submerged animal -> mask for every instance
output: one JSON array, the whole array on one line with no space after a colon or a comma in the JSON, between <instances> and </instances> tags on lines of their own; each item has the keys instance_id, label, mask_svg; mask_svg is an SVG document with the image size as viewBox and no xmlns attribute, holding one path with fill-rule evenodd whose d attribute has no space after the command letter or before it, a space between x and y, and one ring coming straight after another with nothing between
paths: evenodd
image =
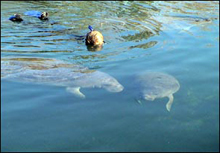
<instances>
[{"instance_id":1,"label":"submerged animal","mask_svg":"<svg viewBox=\"0 0 220 153\"><path fill-rule=\"evenodd\" d=\"M121 92L124 87L113 77L103 72L95 70L89 70L88 68L57 60L51 59L44 59L42 60L38 58L33 58L28 60L24 58L17 58L11 59L1 58L1 79L6 79L10 81L24 82L28 82L40 84L44 84L58 86L62 86L66 87L66 90L72 93L76 96L83 98L85 98L84 94L80 92L80 88L95 88L93 87L103 88L110 92Z\"/></svg>"},{"instance_id":2,"label":"submerged animal","mask_svg":"<svg viewBox=\"0 0 220 153\"><path fill-rule=\"evenodd\" d=\"M171 75L159 72L144 72L136 78L135 82L139 87L141 91L141 96L146 100L154 101L157 97L158 98L168 97L169 99L169 100L166 105L166 108L169 112L171 109L171 107L174 99L173 94L179 90L180 86L180 85L177 79L176 79L172 76Z\"/></svg>"},{"instance_id":3,"label":"submerged animal","mask_svg":"<svg viewBox=\"0 0 220 153\"><path fill-rule=\"evenodd\" d=\"M20 14L15 14L8 19L14 22L20 22L24 20L22 19Z\"/></svg>"},{"instance_id":4,"label":"submerged animal","mask_svg":"<svg viewBox=\"0 0 220 153\"><path fill-rule=\"evenodd\" d=\"M86 45L93 46L102 46L104 42L104 38L103 36L99 31L93 30L92 26L89 25L88 28L91 30L89 31L91 32L87 33L86 38Z\"/></svg>"}]
</instances>

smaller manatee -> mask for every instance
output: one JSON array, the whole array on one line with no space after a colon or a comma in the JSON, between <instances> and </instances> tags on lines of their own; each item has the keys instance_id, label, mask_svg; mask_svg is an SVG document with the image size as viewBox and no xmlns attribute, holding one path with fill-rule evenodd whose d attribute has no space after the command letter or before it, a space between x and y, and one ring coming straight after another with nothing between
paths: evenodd
<instances>
[{"instance_id":1,"label":"smaller manatee","mask_svg":"<svg viewBox=\"0 0 220 153\"><path fill-rule=\"evenodd\" d=\"M166 108L169 112L171 109L171 107L174 99L173 94L179 90L180 86L180 85L177 79L170 75L165 73L157 72L145 72L136 77L135 83L137 84L141 91L141 95L144 99L152 101L156 99L157 98L161 98L168 97L169 99L169 100L166 105Z\"/></svg>"}]
</instances>

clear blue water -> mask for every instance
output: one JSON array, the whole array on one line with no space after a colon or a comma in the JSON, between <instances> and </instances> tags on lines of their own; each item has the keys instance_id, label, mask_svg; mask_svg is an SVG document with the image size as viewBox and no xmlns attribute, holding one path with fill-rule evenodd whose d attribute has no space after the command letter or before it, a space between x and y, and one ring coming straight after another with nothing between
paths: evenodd
<instances>
[{"instance_id":1,"label":"clear blue water","mask_svg":"<svg viewBox=\"0 0 220 153\"><path fill-rule=\"evenodd\" d=\"M81 99L66 91L64 87L28 82L12 81L5 79L1 79L1 151L110 151L169 151L173 152L180 151L212 151L219 152L219 2L215 1L205 2L129 2L125 1L121 2L67 2L63 1L49 2L44 1L38 2L14 2L1 2L1 58L50 58L80 65L109 74L118 80L125 88L122 92L114 93L98 88L80 89L86 95L86 99ZM133 88L133 77L144 71L151 71L166 72L174 77L180 82L180 89L174 95L174 102L170 113L165 108L168 98L155 99L154 101L143 101L140 105L135 99L137 89ZM106 43L101 51L89 52L80 36L85 36L88 31L88 25L101 32L105 39ZM25 12L30 10L43 11L49 12L50 22L42 22L37 18L24 15ZM7 19L15 13L21 13L24 23L13 23Z\"/></svg>"}]
</instances>

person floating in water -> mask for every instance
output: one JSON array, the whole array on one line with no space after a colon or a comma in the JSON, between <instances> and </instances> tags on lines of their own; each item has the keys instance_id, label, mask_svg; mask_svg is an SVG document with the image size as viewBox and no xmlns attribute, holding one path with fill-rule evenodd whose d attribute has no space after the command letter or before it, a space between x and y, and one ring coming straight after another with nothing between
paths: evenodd
<instances>
[{"instance_id":1,"label":"person floating in water","mask_svg":"<svg viewBox=\"0 0 220 153\"><path fill-rule=\"evenodd\" d=\"M88 50L93 51L97 51L101 50L104 43L104 38L103 36L99 31L93 30L92 26L89 25L88 27L90 30L89 34L88 32L86 36L85 42L87 46Z\"/></svg>"},{"instance_id":2,"label":"person floating in water","mask_svg":"<svg viewBox=\"0 0 220 153\"><path fill-rule=\"evenodd\" d=\"M20 22L24 20L22 19L20 14L15 14L8 19L14 22Z\"/></svg>"},{"instance_id":3,"label":"person floating in water","mask_svg":"<svg viewBox=\"0 0 220 153\"><path fill-rule=\"evenodd\" d=\"M48 15L49 17L49 13L47 12L42 12L42 13L38 11L28 11L24 13L24 15L33 16L38 18L43 21L48 21L49 20ZM20 22L24 20L22 19L20 14L15 14L9 18L9 20L14 21Z\"/></svg>"},{"instance_id":4,"label":"person floating in water","mask_svg":"<svg viewBox=\"0 0 220 153\"><path fill-rule=\"evenodd\" d=\"M99 31L93 30L92 26L89 25L88 27L90 31L90 32L87 33L86 37L85 42L87 46L87 49L90 51L100 51L103 47L104 42L104 38L102 34ZM24 14L26 15L38 17L41 20L46 21L50 20L48 18L48 13L46 12L42 12L42 13L38 11L28 11ZM23 21L23 20L19 14L13 14L15 15L11 17L8 19L14 22L19 22Z\"/></svg>"},{"instance_id":5,"label":"person floating in water","mask_svg":"<svg viewBox=\"0 0 220 153\"><path fill-rule=\"evenodd\" d=\"M42 12L40 16L38 18L41 20L49 20L48 15L50 15L46 12Z\"/></svg>"}]
</instances>

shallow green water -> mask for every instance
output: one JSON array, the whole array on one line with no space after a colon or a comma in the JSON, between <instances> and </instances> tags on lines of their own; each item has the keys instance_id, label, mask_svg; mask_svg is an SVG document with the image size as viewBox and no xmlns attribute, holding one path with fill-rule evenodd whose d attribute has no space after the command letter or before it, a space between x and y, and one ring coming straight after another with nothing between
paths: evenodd
<instances>
[{"instance_id":1,"label":"shallow green water","mask_svg":"<svg viewBox=\"0 0 220 153\"><path fill-rule=\"evenodd\" d=\"M100 88L90 88L80 90L86 95L86 99L81 99L66 91L64 87L41 84L19 82L19 81L12 82L6 79L1 79L1 151L141 151L219 151L219 12L219 2L125 2L46 2L41 2L1 2L1 58L14 58L18 57L33 58L51 58L85 66L89 68L107 73L117 79L124 87L123 92L112 93ZM151 70L171 74L180 82L180 89L174 95L174 102L170 113L165 108L168 98L163 98L152 101L143 101L140 105L136 100L136 91L133 87L133 76L142 72ZM88 25L92 25L94 29L102 32L106 43L101 51L95 52L88 51L81 36L85 36L88 31ZM28 10L48 11L50 19L49 23L43 22L36 18L23 15ZM25 21L19 24L11 22L7 18L16 13L20 13Z\"/></svg>"}]
</instances>

